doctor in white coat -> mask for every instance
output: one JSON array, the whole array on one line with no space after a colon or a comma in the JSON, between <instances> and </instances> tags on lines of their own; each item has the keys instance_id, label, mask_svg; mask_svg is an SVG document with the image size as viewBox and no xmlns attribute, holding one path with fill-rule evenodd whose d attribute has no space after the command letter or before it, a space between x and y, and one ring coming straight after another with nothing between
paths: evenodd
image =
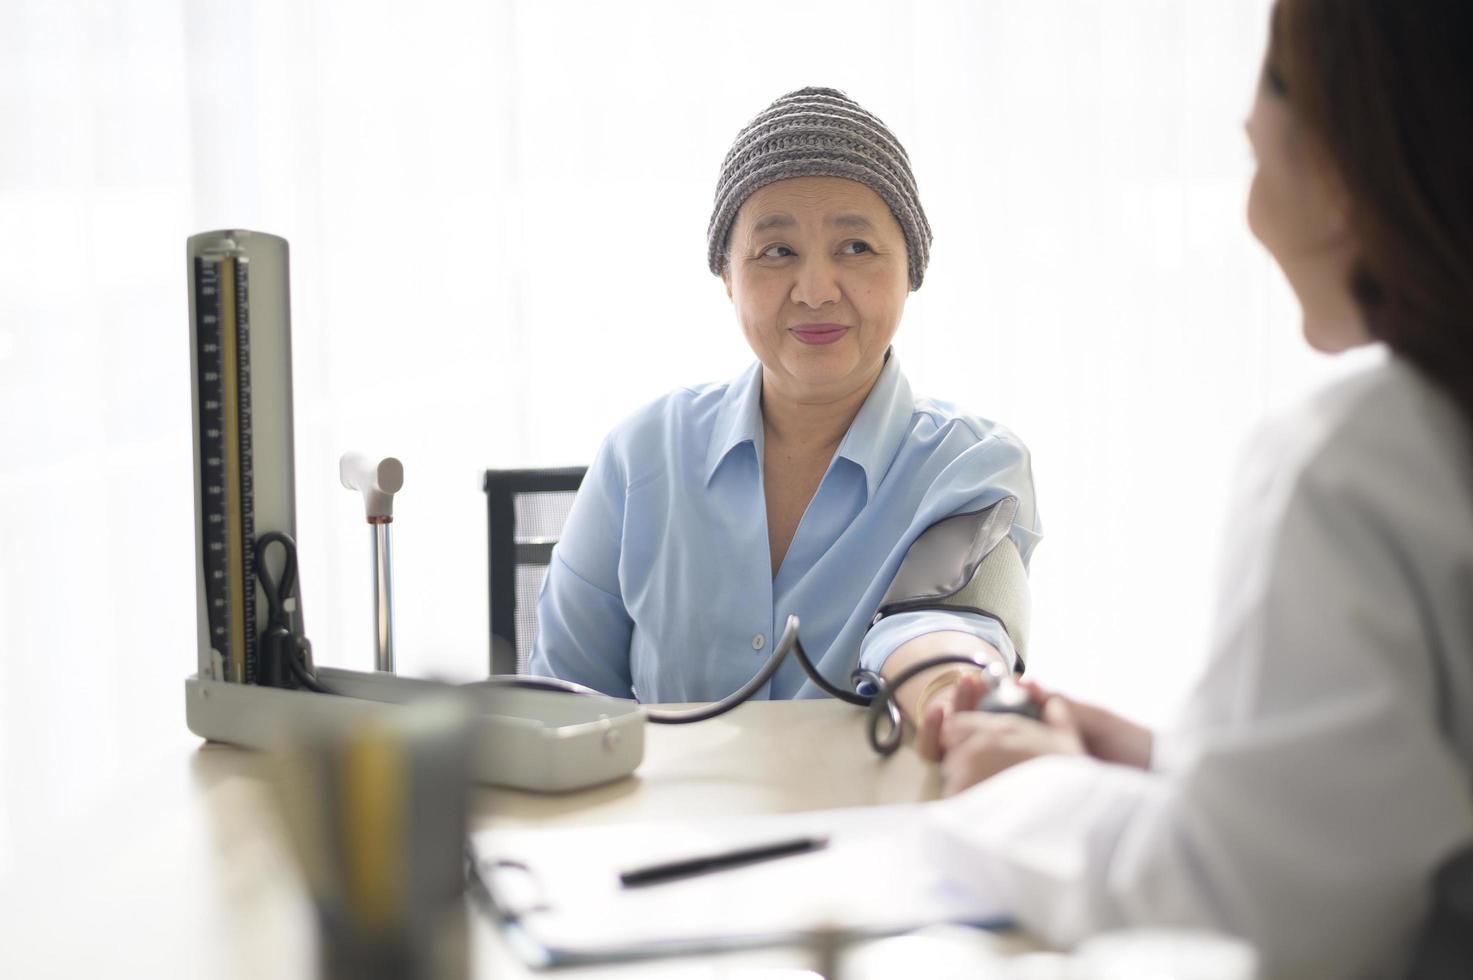
<instances>
[{"instance_id":1,"label":"doctor in white coat","mask_svg":"<svg viewBox=\"0 0 1473 980\"><path fill-rule=\"evenodd\" d=\"M919 732L923 747L940 753L949 800L936 806L926 839L935 861L961 882L1008 901L1024 928L1064 946L1098 930L1129 926L1201 926L1235 933L1256 945L1268 976L1339 977L1427 975L1439 954L1472 978L1473 920L1428 941L1430 911L1473 896L1473 475L1473 4L1465 0L1282 0L1276 9L1263 79L1246 129L1259 163L1248 206L1250 226L1284 271L1303 308L1305 339L1322 352L1382 343L1386 361L1330 388L1256 438L1231 523L1209 666L1179 725L1156 734L1104 710L1035 688L1045 721L933 708ZM976 702L970 680L955 690L955 710Z\"/></svg>"}]
</instances>

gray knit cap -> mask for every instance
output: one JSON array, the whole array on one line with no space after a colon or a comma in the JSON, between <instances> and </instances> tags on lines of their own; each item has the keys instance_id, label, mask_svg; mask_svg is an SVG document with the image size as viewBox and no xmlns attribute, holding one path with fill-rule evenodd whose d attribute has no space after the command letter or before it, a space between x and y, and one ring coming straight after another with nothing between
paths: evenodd
<instances>
[{"instance_id":1,"label":"gray knit cap","mask_svg":"<svg viewBox=\"0 0 1473 980\"><path fill-rule=\"evenodd\" d=\"M708 230L708 264L714 275L722 273L731 227L743 202L761 187L785 179L807 176L828 176L850 179L870 187L888 206L906 236L910 289L919 289L927 265L932 233L919 200L915 181L906 152L883 122L838 90L810 86L780 97L741 130L723 162Z\"/></svg>"}]
</instances>

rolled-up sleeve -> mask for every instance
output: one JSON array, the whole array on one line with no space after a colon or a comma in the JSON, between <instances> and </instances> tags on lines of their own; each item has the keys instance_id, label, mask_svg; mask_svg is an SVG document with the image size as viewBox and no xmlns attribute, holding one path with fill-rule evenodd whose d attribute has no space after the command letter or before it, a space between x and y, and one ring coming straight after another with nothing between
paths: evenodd
<instances>
[{"instance_id":1,"label":"rolled-up sleeve","mask_svg":"<svg viewBox=\"0 0 1473 980\"><path fill-rule=\"evenodd\" d=\"M1016 670L1018 660L1016 650L1006 630L998 620L978 613L927 610L889 615L868 631L861 646L860 667L879 673L890 655L903 644L929 633L945 631L961 632L977 637L997 649L1011 669Z\"/></svg>"},{"instance_id":2,"label":"rolled-up sleeve","mask_svg":"<svg viewBox=\"0 0 1473 980\"><path fill-rule=\"evenodd\" d=\"M624 519L625 482L611 440L606 440L589 468L554 551L538 600L538 632L529 666L531 674L574 681L615 697L633 697L629 655L633 623L622 597L619 581L620 551Z\"/></svg>"}]
</instances>

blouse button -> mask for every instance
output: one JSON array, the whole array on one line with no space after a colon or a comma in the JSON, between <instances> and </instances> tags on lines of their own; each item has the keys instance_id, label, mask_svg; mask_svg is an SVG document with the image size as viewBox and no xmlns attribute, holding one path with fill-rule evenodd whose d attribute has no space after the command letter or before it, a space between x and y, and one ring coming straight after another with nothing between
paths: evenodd
<instances>
[{"instance_id":1,"label":"blouse button","mask_svg":"<svg viewBox=\"0 0 1473 980\"><path fill-rule=\"evenodd\" d=\"M765 639L763 634L759 633L752 638L751 644L753 651L758 651L762 650L765 644Z\"/></svg>"}]
</instances>

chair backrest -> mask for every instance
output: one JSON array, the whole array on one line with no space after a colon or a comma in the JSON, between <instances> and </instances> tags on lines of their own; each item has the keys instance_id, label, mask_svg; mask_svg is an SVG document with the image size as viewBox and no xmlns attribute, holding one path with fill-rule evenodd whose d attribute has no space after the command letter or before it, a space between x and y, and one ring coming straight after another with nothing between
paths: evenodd
<instances>
[{"instance_id":1,"label":"chair backrest","mask_svg":"<svg viewBox=\"0 0 1473 980\"><path fill-rule=\"evenodd\" d=\"M556 543L587 469L583 467L548 469L486 470L483 487L487 496L488 526L490 637L490 667L492 673L526 673L536 632L536 601Z\"/></svg>"}]
</instances>

